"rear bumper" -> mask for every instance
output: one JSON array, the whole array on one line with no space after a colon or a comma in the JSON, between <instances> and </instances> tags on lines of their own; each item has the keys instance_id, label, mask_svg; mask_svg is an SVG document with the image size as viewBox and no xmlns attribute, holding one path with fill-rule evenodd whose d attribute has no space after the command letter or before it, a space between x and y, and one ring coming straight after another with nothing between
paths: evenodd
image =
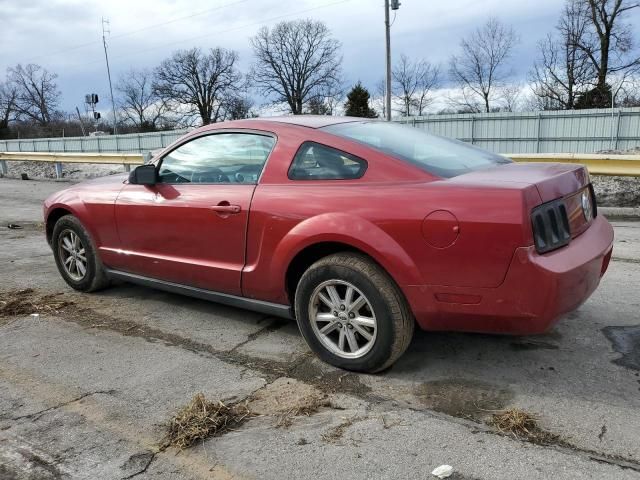
<instances>
[{"instance_id":1,"label":"rear bumper","mask_svg":"<svg viewBox=\"0 0 640 480\"><path fill-rule=\"evenodd\" d=\"M574 310L587 300L597 287L608 266L612 251L613 229L605 218L598 216L584 233L573 239L569 245L558 250L541 255L536 252L534 246L518 248L515 252L503 283L497 288L482 288L435 286L407 286L403 288L419 325L426 330L468 331L519 335L541 333L549 329L561 316Z\"/></svg>"}]
</instances>

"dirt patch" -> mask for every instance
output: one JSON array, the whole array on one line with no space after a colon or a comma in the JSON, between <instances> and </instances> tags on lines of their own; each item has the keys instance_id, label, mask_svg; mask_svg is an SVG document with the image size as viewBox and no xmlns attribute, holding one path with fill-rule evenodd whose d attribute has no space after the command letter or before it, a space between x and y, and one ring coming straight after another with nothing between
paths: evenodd
<instances>
[{"instance_id":1,"label":"dirt patch","mask_svg":"<svg viewBox=\"0 0 640 480\"><path fill-rule=\"evenodd\" d=\"M4 228L8 230L12 230L18 233L22 231L27 232L44 232L45 228L45 224L42 222L10 222L3 225Z\"/></svg>"},{"instance_id":2,"label":"dirt patch","mask_svg":"<svg viewBox=\"0 0 640 480\"><path fill-rule=\"evenodd\" d=\"M74 305L74 302L61 299L62 293L55 293L42 296L38 296L32 288L18 290L12 290L7 292L3 292L0 296L0 319L10 317L27 315L32 314L51 313L55 314L68 307Z\"/></svg>"},{"instance_id":3,"label":"dirt patch","mask_svg":"<svg viewBox=\"0 0 640 480\"><path fill-rule=\"evenodd\" d=\"M640 206L640 178L633 177L592 175L591 179L599 206L608 207L636 207Z\"/></svg>"},{"instance_id":4,"label":"dirt patch","mask_svg":"<svg viewBox=\"0 0 640 480\"><path fill-rule=\"evenodd\" d=\"M542 445L549 445L562 443L559 436L540 428L537 417L523 410L515 408L494 413L488 423L490 425L496 428L500 433L522 440Z\"/></svg>"},{"instance_id":5,"label":"dirt patch","mask_svg":"<svg viewBox=\"0 0 640 480\"><path fill-rule=\"evenodd\" d=\"M426 408L453 416L480 422L493 411L502 409L513 399L513 393L506 388L474 380L458 379L445 379L426 382L417 387L414 393Z\"/></svg>"},{"instance_id":6,"label":"dirt patch","mask_svg":"<svg viewBox=\"0 0 640 480\"><path fill-rule=\"evenodd\" d=\"M137 453L130 456L123 465L121 465L120 469L126 472L133 472L122 478L122 480L127 480L133 478L138 475L145 473L156 457L156 453L151 451L144 451L146 452Z\"/></svg>"},{"instance_id":7,"label":"dirt patch","mask_svg":"<svg viewBox=\"0 0 640 480\"><path fill-rule=\"evenodd\" d=\"M114 165L105 165L74 163L72 164L63 164L62 176L66 179L87 179L105 176L124 172L122 166ZM52 179L56 178L55 164L51 163L30 161L13 161L8 163L8 178L20 178L21 174L27 174L29 179L36 178L43 178Z\"/></svg>"},{"instance_id":8,"label":"dirt patch","mask_svg":"<svg viewBox=\"0 0 640 480\"><path fill-rule=\"evenodd\" d=\"M179 410L169 423L168 431L160 446L161 451L171 446L181 450L191 446L196 442L215 436L219 436L241 425L250 417L251 413L245 402L225 404L221 401L210 402L206 400L204 394L200 393L195 395L191 402Z\"/></svg>"},{"instance_id":9,"label":"dirt patch","mask_svg":"<svg viewBox=\"0 0 640 480\"><path fill-rule=\"evenodd\" d=\"M320 362L310 355L307 361L303 361L291 370L290 376L302 381L315 385L321 390L326 393L334 393L339 392L352 395L362 398L376 399L371 394L371 387L363 383L361 379L366 374L357 374L335 369L327 371L327 366L319 363Z\"/></svg>"},{"instance_id":10,"label":"dirt patch","mask_svg":"<svg viewBox=\"0 0 640 480\"><path fill-rule=\"evenodd\" d=\"M328 443L335 443L339 441L344 435L345 431L356 422L364 420L364 417L353 417L344 419L341 423L336 426L332 428L327 432L322 435L323 440Z\"/></svg>"},{"instance_id":11,"label":"dirt patch","mask_svg":"<svg viewBox=\"0 0 640 480\"><path fill-rule=\"evenodd\" d=\"M558 345L548 342L540 340L527 340L521 339L509 343L510 350L518 351L537 350L541 349L552 350L560 349Z\"/></svg>"},{"instance_id":12,"label":"dirt patch","mask_svg":"<svg viewBox=\"0 0 640 480\"><path fill-rule=\"evenodd\" d=\"M276 427L287 427L291 426L295 417L300 416L310 416L321 408L330 406L327 395L311 385L290 378L282 377L255 393L247 405L252 413L259 415L271 415L277 418Z\"/></svg>"},{"instance_id":13,"label":"dirt patch","mask_svg":"<svg viewBox=\"0 0 640 480\"><path fill-rule=\"evenodd\" d=\"M611 343L615 351L621 354L621 357L613 360L613 363L635 371L640 371L640 325L635 326L609 326L602 329L602 331L606 337Z\"/></svg>"}]
</instances>

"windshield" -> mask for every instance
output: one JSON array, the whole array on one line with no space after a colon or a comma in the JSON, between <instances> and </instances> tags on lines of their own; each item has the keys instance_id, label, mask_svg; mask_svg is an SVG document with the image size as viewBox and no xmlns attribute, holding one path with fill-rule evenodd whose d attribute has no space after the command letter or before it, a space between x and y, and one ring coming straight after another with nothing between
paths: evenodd
<instances>
[{"instance_id":1,"label":"windshield","mask_svg":"<svg viewBox=\"0 0 640 480\"><path fill-rule=\"evenodd\" d=\"M378 121L356 122L334 124L322 128L333 134L360 142L399 159L409 162L437 176L448 178L499 164L512 163L509 159L459 141L431 134L423 130L401 124Z\"/></svg>"}]
</instances>

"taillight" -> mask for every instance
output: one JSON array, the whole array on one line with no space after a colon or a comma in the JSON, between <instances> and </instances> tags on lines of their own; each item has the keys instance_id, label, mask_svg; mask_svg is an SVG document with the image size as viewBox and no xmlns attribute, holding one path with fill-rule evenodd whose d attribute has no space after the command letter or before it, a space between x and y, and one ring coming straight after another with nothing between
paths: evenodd
<instances>
[{"instance_id":1,"label":"taillight","mask_svg":"<svg viewBox=\"0 0 640 480\"><path fill-rule=\"evenodd\" d=\"M559 199L554 201L543 204L533 209L531 214L534 242L538 253L544 253L561 247L568 244L571 238L571 234L567 212L563 199Z\"/></svg>"},{"instance_id":2,"label":"taillight","mask_svg":"<svg viewBox=\"0 0 640 480\"><path fill-rule=\"evenodd\" d=\"M590 182L588 186L592 204L593 216L592 214L593 218L597 217L597 204L596 197L593 185Z\"/></svg>"}]
</instances>

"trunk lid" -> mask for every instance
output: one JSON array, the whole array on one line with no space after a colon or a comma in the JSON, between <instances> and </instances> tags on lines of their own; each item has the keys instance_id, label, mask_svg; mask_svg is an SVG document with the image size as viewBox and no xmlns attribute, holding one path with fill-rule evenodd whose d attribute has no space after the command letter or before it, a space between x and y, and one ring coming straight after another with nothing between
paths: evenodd
<instances>
[{"instance_id":1,"label":"trunk lid","mask_svg":"<svg viewBox=\"0 0 640 480\"><path fill-rule=\"evenodd\" d=\"M497 186L501 184L514 187L531 185L535 186L543 203L573 194L588 186L589 182L589 176L586 168L582 165L555 163L510 163L472 172L451 178L447 182L459 184Z\"/></svg>"},{"instance_id":2,"label":"trunk lid","mask_svg":"<svg viewBox=\"0 0 640 480\"><path fill-rule=\"evenodd\" d=\"M538 193L540 200L535 202L528 196L530 200L525 207L532 220L531 234L538 238L537 246L539 252L552 250L564 245L587 230L597 213L595 197L591 186L587 169L581 165L556 163L511 163L461 175L447 181L463 185L483 185L494 188L502 186L508 188L535 189Z\"/></svg>"}]
</instances>

